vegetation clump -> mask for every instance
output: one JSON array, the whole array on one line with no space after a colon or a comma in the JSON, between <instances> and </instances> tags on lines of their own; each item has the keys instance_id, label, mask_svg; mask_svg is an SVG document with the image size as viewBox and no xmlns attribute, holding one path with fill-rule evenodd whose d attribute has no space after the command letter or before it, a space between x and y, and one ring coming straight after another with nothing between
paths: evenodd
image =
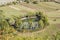
<instances>
[{"instance_id":1,"label":"vegetation clump","mask_svg":"<svg viewBox=\"0 0 60 40\"><path fill-rule=\"evenodd\" d=\"M47 17L45 17L41 12L37 12L34 14L34 16L32 15L29 16L29 15L26 15L25 17L22 18L22 17L19 18L19 17L15 17L15 16L11 18L4 18L4 16L1 14L1 17L3 16L3 18L0 19L1 20L0 24L1 24L3 30L3 27L5 27L6 26L8 29L9 27L13 27L16 30L20 32L22 32L26 30L26 31L34 31L34 30L39 30L39 29L43 28L48 25L48 20ZM1 10L0 13L4 12ZM2 19L4 19L2 20ZM4 21L3 21L4 20ZM3 25L3 26L2 25Z\"/></svg>"},{"instance_id":2,"label":"vegetation clump","mask_svg":"<svg viewBox=\"0 0 60 40\"><path fill-rule=\"evenodd\" d=\"M38 4L38 1L33 1L32 3L34 4Z\"/></svg>"},{"instance_id":3,"label":"vegetation clump","mask_svg":"<svg viewBox=\"0 0 60 40\"><path fill-rule=\"evenodd\" d=\"M24 2L29 3L29 0L25 0Z\"/></svg>"},{"instance_id":4,"label":"vegetation clump","mask_svg":"<svg viewBox=\"0 0 60 40\"><path fill-rule=\"evenodd\" d=\"M10 26L13 26L16 30L20 31L24 31L22 30L26 31L24 30L31 31L37 30L42 28L42 29L46 26L48 25L48 21L47 17L42 14L41 12L38 12L33 15L35 16L31 15L30 16L28 15L24 16L26 17L20 18L18 20L17 16L16 18L13 17L14 22L12 23L10 23ZM7 22L9 23L9 21Z\"/></svg>"},{"instance_id":5,"label":"vegetation clump","mask_svg":"<svg viewBox=\"0 0 60 40\"><path fill-rule=\"evenodd\" d=\"M9 35L9 37L7 37L9 39L10 36L14 37L14 35L16 35L16 31L19 31L19 32L32 32L32 31L40 30L41 28L45 27L45 24L47 24L47 20L45 20L45 16L43 16L43 14L40 12L35 13L34 16L33 15L27 15L23 17L16 17L16 16L12 16L12 18L5 18L5 16L3 15L3 12L4 12L3 10L0 10L0 30L1 32L0 32L1 34L0 35L2 35L3 40L6 40L6 37L5 36L8 36ZM4 36L4 35L6 35ZM44 21L43 20L44 20ZM46 22L45 22L46 21ZM3 36L4 36L4 37Z\"/></svg>"}]
</instances>

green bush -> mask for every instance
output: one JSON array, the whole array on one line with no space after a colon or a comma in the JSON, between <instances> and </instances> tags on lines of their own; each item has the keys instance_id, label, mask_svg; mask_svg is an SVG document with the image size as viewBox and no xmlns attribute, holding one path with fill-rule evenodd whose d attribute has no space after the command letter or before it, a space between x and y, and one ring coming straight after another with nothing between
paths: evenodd
<instances>
[{"instance_id":1,"label":"green bush","mask_svg":"<svg viewBox=\"0 0 60 40\"><path fill-rule=\"evenodd\" d=\"M0 7L6 6L4 5L0 5Z\"/></svg>"},{"instance_id":2,"label":"green bush","mask_svg":"<svg viewBox=\"0 0 60 40\"><path fill-rule=\"evenodd\" d=\"M5 16L3 14L3 10L0 10L0 30L4 32L1 33L4 34L13 33L14 32L14 28L10 26L6 20L5 21Z\"/></svg>"},{"instance_id":3,"label":"green bush","mask_svg":"<svg viewBox=\"0 0 60 40\"><path fill-rule=\"evenodd\" d=\"M13 3L8 3L5 5L11 5Z\"/></svg>"},{"instance_id":4,"label":"green bush","mask_svg":"<svg viewBox=\"0 0 60 40\"><path fill-rule=\"evenodd\" d=\"M38 2L36 1L31 2L34 4L38 4Z\"/></svg>"},{"instance_id":5,"label":"green bush","mask_svg":"<svg viewBox=\"0 0 60 40\"><path fill-rule=\"evenodd\" d=\"M34 29L38 29L38 24L41 30L43 28L48 25L48 20L47 17L43 15L43 13L42 12L36 12L37 13L31 14L31 15L28 15L28 18L26 20L21 20L21 18L20 17L17 17L12 15L12 17L9 19L9 22L6 21L3 15L2 15L3 14L3 10L0 10L0 13L1 15L0 15L0 25L1 26L0 29L3 29L6 33L10 33L10 32L13 33L14 29L15 29L16 31L21 31L22 30L25 31L25 28L26 30L31 29L33 31ZM33 19L30 19L30 16L33 16L34 15L34 17L36 17L36 18ZM14 28L15 27L10 25L11 24L15 25L16 28ZM38 21L36 21L38 19ZM24 22L25 22L25 25ZM37 16L39 16L37 17ZM24 25L22 26L22 25ZM37 25L35 26L35 25ZM26 16L25 16L26 17ZM13 24L14 23L14 24ZM37 27L36 27L37 26ZM7 28L6 27L7 27ZM23 29L24 29L24 30Z\"/></svg>"},{"instance_id":6,"label":"green bush","mask_svg":"<svg viewBox=\"0 0 60 40\"><path fill-rule=\"evenodd\" d=\"M12 2L12 4L16 5L18 3L16 2Z\"/></svg>"},{"instance_id":7,"label":"green bush","mask_svg":"<svg viewBox=\"0 0 60 40\"><path fill-rule=\"evenodd\" d=\"M44 27L44 24L42 20L40 20L39 23L39 27L42 28Z\"/></svg>"},{"instance_id":8,"label":"green bush","mask_svg":"<svg viewBox=\"0 0 60 40\"><path fill-rule=\"evenodd\" d=\"M55 36L55 38L56 40L60 40L60 31L58 31Z\"/></svg>"},{"instance_id":9,"label":"green bush","mask_svg":"<svg viewBox=\"0 0 60 40\"><path fill-rule=\"evenodd\" d=\"M43 19L44 24L45 26L49 25L47 17L45 16Z\"/></svg>"},{"instance_id":10,"label":"green bush","mask_svg":"<svg viewBox=\"0 0 60 40\"><path fill-rule=\"evenodd\" d=\"M25 0L24 2L29 3L29 0Z\"/></svg>"},{"instance_id":11,"label":"green bush","mask_svg":"<svg viewBox=\"0 0 60 40\"><path fill-rule=\"evenodd\" d=\"M44 14L42 12L38 12L36 13L40 16L40 20L39 23L40 27L41 27L45 28L43 27L49 25L48 19L46 15L42 15Z\"/></svg>"}]
</instances>

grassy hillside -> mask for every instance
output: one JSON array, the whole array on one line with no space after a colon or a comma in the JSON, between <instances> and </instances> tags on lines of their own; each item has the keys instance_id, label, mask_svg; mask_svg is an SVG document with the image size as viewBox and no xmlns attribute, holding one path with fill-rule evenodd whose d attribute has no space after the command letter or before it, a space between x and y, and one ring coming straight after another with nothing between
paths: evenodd
<instances>
[{"instance_id":1,"label":"grassy hillside","mask_svg":"<svg viewBox=\"0 0 60 40\"><path fill-rule=\"evenodd\" d=\"M17 4L17 5L9 5L9 6L3 6L3 7L0 7L0 10L3 10L3 14L5 18L11 18L12 19L14 15L14 17L17 17L17 18L22 16L25 16L27 13L28 15L33 15L33 12L35 14L36 11L40 11L43 12L45 16L46 15L48 17L48 20L50 25L43 29L35 32L32 32L32 33L31 32L27 32L27 33L20 33L20 32L18 32L13 27L11 27L8 29L8 27L5 29L5 32L6 30L11 30L11 32L13 32L14 33L6 34L4 33L4 35L1 35L1 37L0 36L1 40L60 40L60 4L54 3L54 2L41 2L37 4L31 4L29 3L28 5L27 3L21 3L21 4ZM3 20L2 22L5 22L6 23L6 21ZM6 25L9 26L9 25L6 24L5 27ZM11 20L13 22L13 20ZM9 29L12 28L12 29ZM13 31L12 30L13 30ZM7 31L8 32L8 31ZM14 32L13 32L14 31Z\"/></svg>"}]
</instances>

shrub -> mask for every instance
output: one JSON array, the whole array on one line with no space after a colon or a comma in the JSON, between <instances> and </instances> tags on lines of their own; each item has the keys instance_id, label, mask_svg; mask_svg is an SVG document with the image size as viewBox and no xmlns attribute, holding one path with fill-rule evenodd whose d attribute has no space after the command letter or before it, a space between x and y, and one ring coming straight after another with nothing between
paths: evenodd
<instances>
[{"instance_id":1,"label":"shrub","mask_svg":"<svg viewBox=\"0 0 60 40\"><path fill-rule=\"evenodd\" d=\"M40 20L39 23L39 27L42 28L44 27L44 24L42 20Z\"/></svg>"},{"instance_id":2,"label":"shrub","mask_svg":"<svg viewBox=\"0 0 60 40\"><path fill-rule=\"evenodd\" d=\"M39 3L36 1L31 2L34 4L35 4Z\"/></svg>"},{"instance_id":3,"label":"shrub","mask_svg":"<svg viewBox=\"0 0 60 40\"><path fill-rule=\"evenodd\" d=\"M12 2L12 4L16 5L18 3L16 2Z\"/></svg>"},{"instance_id":4,"label":"shrub","mask_svg":"<svg viewBox=\"0 0 60 40\"><path fill-rule=\"evenodd\" d=\"M49 0L44 0L44 2L47 2Z\"/></svg>"},{"instance_id":5,"label":"shrub","mask_svg":"<svg viewBox=\"0 0 60 40\"><path fill-rule=\"evenodd\" d=\"M4 5L0 5L0 7L6 6Z\"/></svg>"},{"instance_id":6,"label":"shrub","mask_svg":"<svg viewBox=\"0 0 60 40\"><path fill-rule=\"evenodd\" d=\"M8 3L5 5L11 5L13 3Z\"/></svg>"},{"instance_id":7,"label":"shrub","mask_svg":"<svg viewBox=\"0 0 60 40\"><path fill-rule=\"evenodd\" d=\"M29 0L25 0L24 2L29 3Z\"/></svg>"},{"instance_id":8,"label":"shrub","mask_svg":"<svg viewBox=\"0 0 60 40\"><path fill-rule=\"evenodd\" d=\"M3 10L0 10L0 17L3 13Z\"/></svg>"},{"instance_id":9,"label":"shrub","mask_svg":"<svg viewBox=\"0 0 60 40\"><path fill-rule=\"evenodd\" d=\"M1 20L0 24L1 28L1 30L4 30L3 34L7 34L12 33L15 31L13 27L9 26L9 25L6 20L2 19L4 20Z\"/></svg>"},{"instance_id":10,"label":"shrub","mask_svg":"<svg viewBox=\"0 0 60 40\"><path fill-rule=\"evenodd\" d=\"M35 13L38 14L39 18L40 16L40 20L39 23L40 27L45 28L43 27L49 25L47 16L46 16L42 14L44 13L40 12Z\"/></svg>"},{"instance_id":11,"label":"shrub","mask_svg":"<svg viewBox=\"0 0 60 40\"><path fill-rule=\"evenodd\" d=\"M14 32L14 28L10 26L6 20L5 19L3 14L3 10L0 10L0 29L2 32L3 30L2 35L5 34L13 33Z\"/></svg>"},{"instance_id":12,"label":"shrub","mask_svg":"<svg viewBox=\"0 0 60 40\"><path fill-rule=\"evenodd\" d=\"M45 26L49 25L47 17L45 16L43 19L44 24Z\"/></svg>"},{"instance_id":13,"label":"shrub","mask_svg":"<svg viewBox=\"0 0 60 40\"><path fill-rule=\"evenodd\" d=\"M55 21L56 21L56 19L52 20Z\"/></svg>"},{"instance_id":14,"label":"shrub","mask_svg":"<svg viewBox=\"0 0 60 40\"><path fill-rule=\"evenodd\" d=\"M55 37L56 40L60 40L60 31L58 31Z\"/></svg>"}]
</instances>

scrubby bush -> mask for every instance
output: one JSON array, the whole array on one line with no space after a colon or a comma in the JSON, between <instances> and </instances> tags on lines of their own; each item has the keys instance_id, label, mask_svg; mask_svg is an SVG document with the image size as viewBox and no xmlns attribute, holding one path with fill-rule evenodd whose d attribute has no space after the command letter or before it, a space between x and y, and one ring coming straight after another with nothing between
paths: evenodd
<instances>
[{"instance_id":1,"label":"scrubby bush","mask_svg":"<svg viewBox=\"0 0 60 40\"><path fill-rule=\"evenodd\" d=\"M1 7L6 6L3 4L1 5L0 6Z\"/></svg>"},{"instance_id":2,"label":"scrubby bush","mask_svg":"<svg viewBox=\"0 0 60 40\"><path fill-rule=\"evenodd\" d=\"M56 35L56 37L57 35L56 40L60 40L60 31L56 33L58 34Z\"/></svg>"},{"instance_id":3,"label":"scrubby bush","mask_svg":"<svg viewBox=\"0 0 60 40\"><path fill-rule=\"evenodd\" d=\"M9 32L13 33L14 28L16 31L21 31L32 30L32 31L36 29L38 29L38 27L41 29L48 25L48 20L46 16L44 16L42 12L36 12L35 14L30 15L28 15L22 18L23 17L17 17L12 15L12 19L11 17L8 21L3 17L0 16L1 18L0 17L1 22L0 20L0 25L3 27L0 29L4 29L6 32L7 33L11 33ZM4 10L0 10L0 14L2 15L3 11ZM29 17L34 17L32 16L34 15L35 18L31 18ZM23 20L23 18L24 18L24 19ZM3 25L4 26L2 26L2 25ZM7 27L7 28L6 29L6 27Z\"/></svg>"},{"instance_id":4,"label":"scrubby bush","mask_svg":"<svg viewBox=\"0 0 60 40\"><path fill-rule=\"evenodd\" d=\"M56 19L52 20L55 21L56 21Z\"/></svg>"},{"instance_id":5,"label":"scrubby bush","mask_svg":"<svg viewBox=\"0 0 60 40\"><path fill-rule=\"evenodd\" d=\"M42 20L40 20L39 23L39 27L42 28L44 27L44 24Z\"/></svg>"},{"instance_id":6,"label":"scrubby bush","mask_svg":"<svg viewBox=\"0 0 60 40\"><path fill-rule=\"evenodd\" d=\"M3 33L3 34L7 34L12 33L14 32L14 28L9 26L7 22L8 21L2 20L4 21L0 21L2 22L1 25L1 30L5 31Z\"/></svg>"},{"instance_id":7,"label":"scrubby bush","mask_svg":"<svg viewBox=\"0 0 60 40\"><path fill-rule=\"evenodd\" d=\"M47 2L49 0L44 0L44 2Z\"/></svg>"},{"instance_id":8,"label":"scrubby bush","mask_svg":"<svg viewBox=\"0 0 60 40\"><path fill-rule=\"evenodd\" d=\"M11 5L13 3L8 3L5 5Z\"/></svg>"},{"instance_id":9,"label":"scrubby bush","mask_svg":"<svg viewBox=\"0 0 60 40\"><path fill-rule=\"evenodd\" d=\"M21 18L14 16L13 18L15 21L16 30L20 31L24 30L25 31L29 29L32 30L38 29L38 27L42 29L43 28L48 25L48 20L46 16L42 14L44 13L40 12L36 12L36 14L32 14L35 16L33 17L37 17L32 19L30 17L33 15L25 16L26 17ZM22 18L26 18L27 19L24 19ZM36 23L37 21L37 25ZM22 19L24 20L21 20ZM36 28L36 26L37 26L37 27Z\"/></svg>"},{"instance_id":10,"label":"scrubby bush","mask_svg":"<svg viewBox=\"0 0 60 40\"><path fill-rule=\"evenodd\" d=\"M16 2L12 2L12 4L16 5L18 3Z\"/></svg>"},{"instance_id":11,"label":"scrubby bush","mask_svg":"<svg viewBox=\"0 0 60 40\"><path fill-rule=\"evenodd\" d=\"M43 21L45 26L49 25L47 17L45 17L47 16L43 17Z\"/></svg>"},{"instance_id":12,"label":"scrubby bush","mask_svg":"<svg viewBox=\"0 0 60 40\"><path fill-rule=\"evenodd\" d=\"M24 2L29 3L29 0L25 0Z\"/></svg>"},{"instance_id":13,"label":"scrubby bush","mask_svg":"<svg viewBox=\"0 0 60 40\"><path fill-rule=\"evenodd\" d=\"M56 35L53 35L54 39L56 40L60 40L60 31L56 32Z\"/></svg>"},{"instance_id":14,"label":"scrubby bush","mask_svg":"<svg viewBox=\"0 0 60 40\"><path fill-rule=\"evenodd\" d=\"M37 14L38 14L40 18L39 23L40 27L44 28L45 26L49 25L47 16L45 14L44 16L42 12L37 12Z\"/></svg>"},{"instance_id":15,"label":"scrubby bush","mask_svg":"<svg viewBox=\"0 0 60 40\"><path fill-rule=\"evenodd\" d=\"M36 1L31 2L34 4L38 4L38 2Z\"/></svg>"},{"instance_id":16,"label":"scrubby bush","mask_svg":"<svg viewBox=\"0 0 60 40\"><path fill-rule=\"evenodd\" d=\"M0 10L0 14L4 13L3 12L3 10Z\"/></svg>"},{"instance_id":17,"label":"scrubby bush","mask_svg":"<svg viewBox=\"0 0 60 40\"><path fill-rule=\"evenodd\" d=\"M3 14L4 13L0 14L1 15L0 18L0 30L3 31L2 34L6 34L13 33L14 32L14 28L10 26L6 20L5 19Z\"/></svg>"}]
</instances>

